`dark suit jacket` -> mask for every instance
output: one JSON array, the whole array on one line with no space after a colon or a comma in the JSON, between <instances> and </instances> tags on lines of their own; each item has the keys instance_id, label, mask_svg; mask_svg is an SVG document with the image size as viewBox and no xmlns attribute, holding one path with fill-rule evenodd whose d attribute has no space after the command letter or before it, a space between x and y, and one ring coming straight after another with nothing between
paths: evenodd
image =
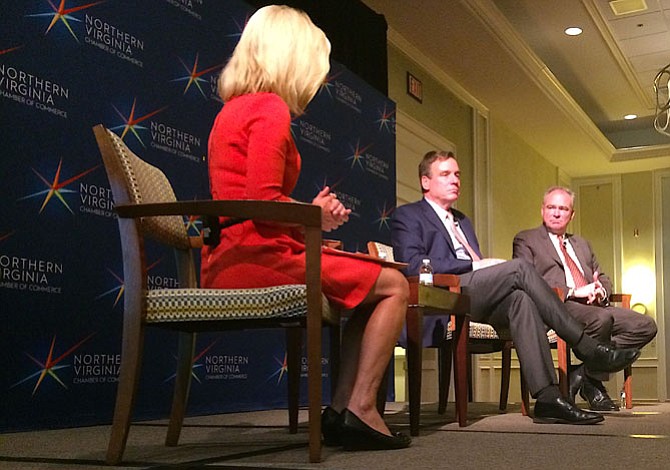
<instances>
[{"instance_id":1,"label":"dark suit jacket","mask_svg":"<svg viewBox=\"0 0 670 470\"><path fill-rule=\"evenodd\" d=\"M396 208L391 219L391 233L395 259L409 264L405 271L406 275L418 275L423 258L430 258L435 273L456 274L461 274L472 271L472 261L457 259L455 250L451 238L444 225L428 202L423 199L417 202L404 205ZM464 233L468 242L477 254L482 258L477 238L471 222L462 212L452 209L454 219Z\"/></svg>"},{"instance_id":2,"label":"dark suit jacket","mask_svg":"<svg viewBox=\"0 0 670 470\"><path fill-rule=\"evenodd\" d=\"M450 236L444 225L429 203L423 200L397 207L394 212L391 221L391 235L395 261L408 262L408 266L404 271L406 275L418 275L423 258L430 258L434 273L447 274L462 274L472 271L472 261L456 259L456 253ZM424 319L424 332L423 343L424 347L440 345L444 337L449 317L433 317ZM468 242L477 254L481 256L479 245L470 221L464 214L459 211L452 209L452 213L465 235ZM406 346L406 331L404 328L399 339L399 344Z\"/></svg>"},{"instance_id":3,"label":"dark suit jacket","mask_svg":"<svg viewBox=\"0 0 670 470\"><path fill-rule=\"evenodd\" d=\"M550 238L546 228L542 226L520 232L515 236L513 244L513 257L523 259L534 265L539 274L544 278L551 287L559 287L567 293L567 287L564 266ZM610 278L601 271L599 264L588 241L581 237L566 233L566 237L572 246L583 269L587 282L593 282L593 272L599 272L599 279L609 296L612 291L612 284Z\"/></svg>"}]
</instances>

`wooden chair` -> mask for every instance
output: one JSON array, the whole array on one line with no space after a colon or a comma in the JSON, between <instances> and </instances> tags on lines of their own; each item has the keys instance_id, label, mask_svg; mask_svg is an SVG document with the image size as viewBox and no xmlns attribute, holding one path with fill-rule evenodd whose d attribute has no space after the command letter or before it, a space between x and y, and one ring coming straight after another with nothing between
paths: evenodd
<instances>
[{"instance_id":1,"label":"wooden chair","mask_svg":"<svg viewBox=\"0 0 670 470\"><path fill-rule=\"evenodd\" d=\"M143 340L146 327L153 326L179 331L178 362L174 394L166 440L167 447L177 445L185 413L189 390L196 331L281 327L286 329L289 372L289 419L291 432L297 432L299 370L302 328L306 328L307 345L309 418L309 462L319 462L321 457L321 441L320 420L322 391L321 387L322 323L339 326L339 313L331 309L321 292L321 208L310 204L263 201L176 201L172 188L164 174L135 155L119 137L100 124L93 129L110 182L118 219L123 257L125 292L120 374L110 440L106 459L109 464L119 464L125 450L141 365ZM254 289L199 289L197 285L192 248L200 246L200 238L188 237L182 215L222 216L246 219L258 219L303 227L306 241L306 271L304 284ZM144 241L146 235L174 249L178 268L179 289L148 290Z\"/></svg>"},{"instance_id":2,"label":"wooden chair","mask_svg":"<svg viewBox=\"0 0 670 470\"><path fill-rule=\"evenodd\" d=\"M571 352L570 347L563 340L557 337L559 369L559 385L561 382L561 378L565 377L565 391L561 387L561 391L566 397L569 389L569 376L568 372L571 364ZM623 388L625 396L625 409L632 409L632 365L624 368L624 383ZM609 303L620 303L622 308L630 309L631 294L614 293L609 296ZM561 298L563 298L563 293L561 289L556 288L554 289Z\"/></svg>"},{"instance_id":3,"label":"wooden chair","mask_svg":"<svg viewBox=\"0 0 670 470\"><path fill-rule=\"evenodd\" d=\"M569 393L569 371L571 364L571 350L569 345L552 330L548 331L548 338L551 346L557 349L559 388L563 396L567 397ZM632 408L632 366L629 366L624 369L624 382L625 406L628 410ZM619 294L615 293L610 295L609 300L612 303L620 303L623 308L630 308L630 304L631 294ZM522 377L522 413L528 416L529 404L529 394ZM554 291L562 300L564 296L563 290L559 288L553 288Z\"/></svg>"},{"instance_id":4,"label":"wooden chair","mask_svg":"<svg viewBox=\"0 0 670 470\"><path fill-rule=\"evenodd\" d=\"M498 332L490 325L471 321L469 325L468 338L468 400L473 401L472 378L475 354L490 354L498 352L502 352L501 363L501 383L499 401L499 411L507 410L511 372L511 352L513 348L513 343L508 331ZM440 367L446 367L443 373L446 383L440 386L441 397L439 397L438 412L442 412L446 406L449 389L450 367L449 348L440 349ZM451 331L447 331L447 341L451 341Z\"/></svg>"},{"instance_id":5,"label":"wooden chair","mask_svg":"<svg viewBox=\"0 0 670 470\"><path fill-rule=\"evenodd\" d=\"M502 362L501 375L501 386L499 408L502 412L506 410L508 401L511 370L511 353L514 345L508 332L504 331L499 335L503 338L501 364ZM567 396L568 390L568 375L567 377L568 364L565 359L565 353L566 343L557 336L554 330L548 330L547 335L547 339L551 347L558 349L559 375L559 389L564 396ZM522 373L520 371L521 412L523 416L528 416L530 408L530 395ZM479 323L475 323L477 329L483 330L473 334L474 338L481 337L485 337L487 341L495 341L498 337L498 333L491 325ZM473 353L487 353L486 349ZM448 382L446 392L448 395ZM498 352L494 350L490 352Z\"/></svg>"},{"instance_id":6,"label":"wooden chair","mask_svg":"<svg viewBox=\"0 0 670 470\"><path fill-rule=\"evenodd\" d=\"M447 396L453 356L456 396L456 416L460 426L467 425L467 360L467 336L464 332L469 331L469 298L460 292L460 284L458 276L447 274L435 274L434 279L434 287L429 289L418 284L418 276L407 277L410 283L410 304L407 315L407 360L410 421L410 435L419 436L422 369L422 347L423 330L422 321L424 315L452 315L453 341L445 341L439 350L448 352L441 353L441 357L449 357L448 361L440 360L440 397ZM369 255L390 261L394 261L392 246L372 241L367 243ZM446 409L446 400L440 404L440 412L444 413ZM447 368L442 364L448 364L448 375L444 375ZM442 388L446 385L446 393Z\"/></svg>"}]
</instances>

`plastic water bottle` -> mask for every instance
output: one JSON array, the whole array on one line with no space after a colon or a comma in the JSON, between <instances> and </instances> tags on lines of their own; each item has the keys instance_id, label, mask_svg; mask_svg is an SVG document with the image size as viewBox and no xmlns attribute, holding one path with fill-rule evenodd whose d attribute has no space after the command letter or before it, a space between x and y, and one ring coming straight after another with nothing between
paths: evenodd
<instances>
[{"instance_id":1,"label":"plastic water bottle","mask_svg":"<svg viewBox=\"0 0 670 470\"><path fill-rule=\"evenodd\" d=\"M419 270L419 283L424 285L433 286L433 268L430 263L430 259L426 258L422 260L422 264Z\"/></svg>"}]
</instances>

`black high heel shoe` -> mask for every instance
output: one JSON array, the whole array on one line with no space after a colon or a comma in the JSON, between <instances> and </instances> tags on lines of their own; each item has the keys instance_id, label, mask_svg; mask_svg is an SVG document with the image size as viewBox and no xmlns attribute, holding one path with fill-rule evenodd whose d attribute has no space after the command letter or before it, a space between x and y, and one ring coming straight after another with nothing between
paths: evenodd
<instances>
[{"instance_id":1,"label":"black high heel shoe","mask_svg":"<svg viewBox=\"0 0 670 470\"><path fill-rule=\"evenodd\" d=\"M323 437L323 444L326 446L333 447L342 445L341 430L342 419L340 414L331 407L326 407L323 412L321 418L321 430Z\"/></svg>"},{"instance_id":2,"label":"black high heel shoe","mask_svg":"<svg viewBox=\"0 0 670 470\"><path fill-rule=\"evenodd\" d=\"M386 450L408 448L411 444L411 438L405 434L399 433L395 433L391 436L381 433L370 427L362 421L353 413L347 409L342 412L341 438L344 449L348 451L365 450Z\"/></svg>"}]
</instances>

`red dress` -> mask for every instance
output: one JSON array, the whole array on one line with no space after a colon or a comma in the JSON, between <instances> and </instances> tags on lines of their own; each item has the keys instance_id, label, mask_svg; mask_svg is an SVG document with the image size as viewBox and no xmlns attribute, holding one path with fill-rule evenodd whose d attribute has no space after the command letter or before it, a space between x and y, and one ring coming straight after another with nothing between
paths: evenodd
<instances>
[{"instance_id":1,"label":"red dress","mask_svg":"<svg viewBox=\"0 0 670 470\"><path fill-rule=\"evenodd\" d=\"M295 187L300 170L301 159L290 132L291 117L288 107L280 97L271 93L258 93L235 97L227 102L216 118L209 139L209 171L210 187L213 199L238 199L292 201L289 195ZM207 288L251 288L304 283L305 262L303 236L297 230L277 225L248 221L221 230L220 243L217 247L205 246L202 251L201 286ZM345 308L354 308L365 298L379 275L382 266L374 262L322 253L322 290L329 300Z\"/></svg>"}]
</instances>

